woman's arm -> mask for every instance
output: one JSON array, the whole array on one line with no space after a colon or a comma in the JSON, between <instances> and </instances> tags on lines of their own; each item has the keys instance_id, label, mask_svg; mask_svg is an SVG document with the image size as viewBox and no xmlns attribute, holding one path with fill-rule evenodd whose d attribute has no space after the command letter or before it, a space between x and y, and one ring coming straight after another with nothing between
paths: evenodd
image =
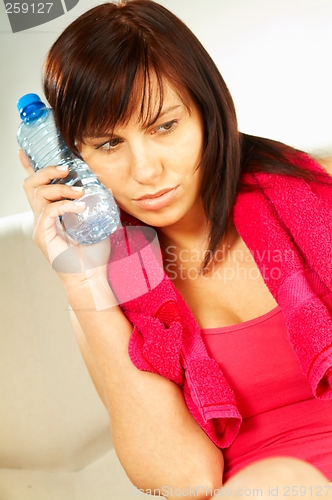
<instances>
[{"instance_id":1,"label":"woman's arm","mask_svg":"<svg viewBox=\"0 0 332 500\"><path fill-rule=\"evenodd\" d=\"M106 280L105 268L96 266L85 272L82 254L89 249L72 246L66 255L67 244L61 236L56 224L58 216L68 211L81 211L68 198L79 198L80 194L71 192L69 185L49 184L51 179L65 177L66 173L49 167L34 173L23 157L29 177L25 182L25 189L35 216L34 240L54 267L58 266L58 274L64 286L72 312L73 323L82 353L92 378L109 414L114 445L119 458L130 480L140 489L167 491L177 488L184 491L201 487L214 489L221 486L223 469L223 457L221 452L212 442L192 417L185 404L182 392L177 385L158 375L138 370L129 359L128 345L132 327L116 303ZM177 491L177 495L164 495L169 498L181 499ZM207 498L205 493L199 494L195 498ZM69 264L75 267L76 272L70 272ZM107 255L102 247L100 255ZM69 259L79 258L79 263ZM95 286L97 282L97 295Z\"/></svg>"},{"instance_id":2,"label":"woman's arm","mask_svg":"<svg viewBox=\"0 0 332 500\"><path fill-rule=\"evenodd\" d=\"M159 489L172 487L181 489L201 487L213 489L220 487L222 482L223 460L221 451L212 443L193 418L186 407L181 390L175 384L156 374L140 371L132 363L128 354L128 344L132 328L118 307L96 312L93 308L93 300L88 284L78 288L67 288L68 299L72 309L73 324L82 353L97 390L109 413L113 440L118 457L131 481L140 489Z\"/></svg>"}]
</instances>

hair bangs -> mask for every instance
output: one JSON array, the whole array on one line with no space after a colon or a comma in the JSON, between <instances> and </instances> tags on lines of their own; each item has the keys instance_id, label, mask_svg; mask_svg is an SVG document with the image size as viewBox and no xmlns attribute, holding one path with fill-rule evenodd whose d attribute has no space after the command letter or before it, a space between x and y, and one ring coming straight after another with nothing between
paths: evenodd
<instances>
[{"instance_id":1,"label":"hair bangs","mask_svg":"<svg viewBox=\"0 0 332 500\"><path fill-rule=\"evenodd\" d=\"M88 138L111 135L115 127L126 125L134 116L142 126L153 124L158 118L163 106L164 94L164 85L166 81L174 88L190 113L190 92L179 78L177 69L164 51L165 42L153 37L149 29L144 29L135 22L130 13L131 3L120 5L105 4L89 11L78 20L73 22L51 48L45 65L44 76L44 92L55 113L57 124L65 140L72 151L79 156L78 144ZM124 5L128 12L124 14Z\"/></svg>"},{"instance_id":2,"label":"hair bangs","mask_svg":"<svg viewBox=\"0 0 332 500\"><path fill-rule=\"evenodd\" d=\"M164 97L164 86L165 80L158 70L149 66L137 70L134 74L124 67L121 77L116 78L106 87L104 92L99 92L92 96L86 118L79 130L76 130L76 141L84 141L85 138L103 137L107 135L112 135L114 128L127 125L132 119L136 119L140 126L148 126L154 123L158 118L163 107Z\"/></svg>"},{"instance_id":3,"label":"hair bangs","mask_svg":"<svg viewBox=\"0 0 332 500\"><path fill-rule=\"evenodd\" d=\"M62 59L62 65L52 63L52 50L58 54L59 49L54 45L51 49L45 66L44 77L44 90L50 104L55 111L55 118L65 140L71 149L79 156L77 145L86 138L100 137L111 134L116 126L125 126L134 116L142 126L153 124L158 118L163 106L165 80L170 81L171 68L166 68L165 61L153 54L146 39L138 29L129 29L122 24L120 30L127 29L126 37L119 33L113 33L114 37L119 36L120 40L116 51L103 49L100 45L101 32L97 40L99 51L94 45L94 38L91 33L87 35L90 39L85 51L80 54L74 44L66 48L66 55ZM185 92L179 90L182 100Z\"/></svg>"}]
</instances>

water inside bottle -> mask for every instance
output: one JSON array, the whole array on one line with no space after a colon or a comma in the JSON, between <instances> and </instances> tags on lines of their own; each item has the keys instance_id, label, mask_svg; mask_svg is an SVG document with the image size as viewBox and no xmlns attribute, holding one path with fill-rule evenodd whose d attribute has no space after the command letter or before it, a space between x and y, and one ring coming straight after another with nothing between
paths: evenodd
<instances>
[{"instance_id":1,"label":"water inside bottle","mask_svg":"<svg viewBox=\"0 0 332 500\"><path fill-rule=\"evenodd\" d=\"M83 244L92 244L105 238L116 230L118 226L118 209L115 203L105 193L105 196L92 194L88 194L79 199L87 204L84 211L78 214L72 213L67 213L62 217L61 222L64 229L70 237Z\"/></svg>"}]
</instances>

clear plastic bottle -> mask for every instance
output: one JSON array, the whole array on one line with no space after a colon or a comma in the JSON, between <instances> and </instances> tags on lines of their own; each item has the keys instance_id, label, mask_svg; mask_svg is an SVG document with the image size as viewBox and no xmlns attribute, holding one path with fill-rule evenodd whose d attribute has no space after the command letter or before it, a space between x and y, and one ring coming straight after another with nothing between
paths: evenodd
<instances>
[{"instance_id":1,"label":"clear plastic bottle","mask_svg":"<svg viewBox=\"0 0 332 500\"><path fill-rule=\"evenodd\" d=\"M33 168L36 171L50 165L69 165L69 175L63 179L52 181L54 183L60 183L72 186L84 186L84 195L78 200L86 202L86 209L79 214L69 213L64 215L60 218L63 228L71 238L78 243L88 245L102 240L114 232L120 224L120 217L118 208L112 195L98 180L85 163L74 155L69 149L56 127L52 110L46 107L37 94L26 94L18 100L17 105L22 121L17 133L17 139L20 146L27 155Z\"/></svg>"}]
</instances>

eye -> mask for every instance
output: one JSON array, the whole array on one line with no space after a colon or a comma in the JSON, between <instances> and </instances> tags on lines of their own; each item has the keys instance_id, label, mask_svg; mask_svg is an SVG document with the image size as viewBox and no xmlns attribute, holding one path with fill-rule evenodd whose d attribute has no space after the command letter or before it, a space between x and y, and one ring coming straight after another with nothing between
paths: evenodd
<instances>
[{"instance_id":1,"label":"eye","mask_svg":"<svg viewBox=\"0 0 332 500\"><path fill-rule=\"evenodd\" d=\"M157 127L156 130L157 132L161 132L162 134L166 134L171 132L176 126L178 122L176 121L178 120L171 120L173 121L169 121Z\"/></svg>"},{"instance_id":2,"label":"eye","mask_svg":"<svg viewBox=\"0 0 332 500\"><path fill-rule=\"evenodd\" d=\"M110 152L114 150L121 142L121 139L119 138L113 138L97 146L96 147L97 150L105 151L106 152Z\"/></svg>"}]
</instances>

